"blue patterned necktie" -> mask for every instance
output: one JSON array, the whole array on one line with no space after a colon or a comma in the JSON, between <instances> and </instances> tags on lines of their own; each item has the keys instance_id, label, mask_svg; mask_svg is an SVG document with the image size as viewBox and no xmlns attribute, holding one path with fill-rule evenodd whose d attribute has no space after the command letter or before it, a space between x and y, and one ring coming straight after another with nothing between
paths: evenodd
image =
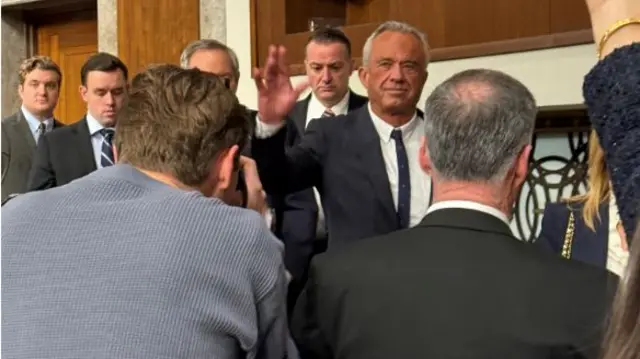
<instances>
[{"instance_id":1,"label":"blue patterned necktie","mask_svg":"<svg viewBox=\"0 0 640 359\"><path fill-rule=\"evenodd\" d=\"M101 160L100 162L102 167L106 167L114 165L114 159L112 143L113 138L114 134L114 130L110 128L103 128L100 132L103 137L101 152Z\"/></svg>"},{"instance_id":2,"label":"blue patterned necktie","mask_svg":"<svg viewBox=\"0 0 640 359\"><path fill-rule=\"evenodd\" d=\"M335 117L335 115L330 109L326 109L323 113L321 117L324 118L331 117Z\"/></svg>"},{"instance_id":3,"label":"blue patterned necktie","mask_svg":"<svg viewBox=\"0 0 640 359\"><path fill-rule=\"evenodd\" d=\"M398 193L397 210L398 226L400 229L409 227L410 219L410 206L411 190L409 164L406 149L403 141L402 132L399 128L392 131L391 138L395 141L398 169Z\"/></svg>"}]
</instances>

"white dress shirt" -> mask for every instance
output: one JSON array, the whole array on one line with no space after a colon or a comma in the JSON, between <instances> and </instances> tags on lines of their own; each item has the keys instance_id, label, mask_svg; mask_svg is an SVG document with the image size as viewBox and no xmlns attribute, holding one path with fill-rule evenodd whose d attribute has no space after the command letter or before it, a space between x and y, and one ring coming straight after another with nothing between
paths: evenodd
<instances>
[{"instance_id":1,"label":"white dress shirt","mask_svg":"<svg viewBox=\"0 0 640 359\"><path fill-rule=\"evenodd\" d=\"M410 170L411 198L410 211L410 226L414 226L419 223L426 214L430 202L431 186L430 177L420 168L418 158L420 139L424 133L424 121L418 118L417 112L410 121L399 129L403 132L403 140L407 153ZM369 103L367 107L374 126L379 136L381 149L391 191L395 206L397 211L398 191L398 168L395 143L391 138L391 133L394 128L373 113ZM284 125L283 123L275 125L265 124L256 117L256 138L266 138L272 136Z\"/></svg>"},{"instance_id":2,"label":"white dress shirt","mask_svg":"<svg viewBox=\"0 0 640 359\"><path fill-rule=\"evenodd\" d=\"M607 270L621 277L622 277L626 269L629 256L629 251L624 249L621 238L617 229L617 224L619 220L618 210L614 196L612 193L610 197L609 212L608 245L606 265Z\"/></svg>"},{"instance_id":3,"label":"white dress shirt","mask_svg":"<svg viewBox=\"0 0 640 359\"><path fill-rule=\"evenodd\" d=\"M96 168L99 169L103 167L101 163L102 149L102 145L104 141L104 136L99 132L105 127L89 113L87 113L86 118L87 123L89 131L91 138L91 142L93 150L94 158L96 164Z\"/></svg>"},{"instance_id":4,"label":"white dress shirt","mask_svg":"<svg viewBox=\"0 0 640 359\"><path fill-rule=\"evenodd\" d=\"M21 106L21 110L24 117L29 127L31 133L36 143L38 142L40 136L42 135L39 130L40 123L45 123L45 133L51 131L53 128L54 122L54 118L49 118L42 121L38 119L32 114L23 106Z\"/></svg>"},{"instance_id":5,"label":"white dress shirt","mask_svg":"<svg viewBox=\"0 0 640 359\"><path fill-rule=\"evenodd\" d=\"M482 204L476 202L464 200L449 200L435 203L428 208L427 213L428 214L438 210L455 208L460 209L465 209L474 210L488 214L493 216L499 219L503 222L510 227L509 220L505 214L501 211L493 207Z\"/></svg>"}]
</instances>

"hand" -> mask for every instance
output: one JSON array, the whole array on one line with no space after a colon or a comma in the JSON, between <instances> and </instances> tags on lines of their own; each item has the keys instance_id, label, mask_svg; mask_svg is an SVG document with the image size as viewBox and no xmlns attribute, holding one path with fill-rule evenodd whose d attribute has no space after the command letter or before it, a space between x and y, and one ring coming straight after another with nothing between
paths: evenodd
<instances>
[{"instance_id":1,"label":"hand","mask_svg":"<svg viewBox=\"0 0 640 359\"><path fill-rule=\"evenodd\" d=\"M293 88L289 76L289 68L286 58L286 49L281 46L277 47L273 45L269 47L269 53L263 69L253 69L253 75L258 93L258 107L259 117L262 122L269 124L277 124L281 123L293 107L300 95L308 86L307 79Z\"/></svg>"},{"instance_id":2,"label":"hand","mask_svg":"<svg viewBox=\"0 0 640 359\"><path fill-rule=\"evenodd\" d=\"M261 183L258 173L255 161L245 156L240 156L240 166L244 174L244 178L246 183L247 195L247 200L246 207L254 210L263 215L268 209L266 201L266 194Z\"/></svg>"}]
</instances>

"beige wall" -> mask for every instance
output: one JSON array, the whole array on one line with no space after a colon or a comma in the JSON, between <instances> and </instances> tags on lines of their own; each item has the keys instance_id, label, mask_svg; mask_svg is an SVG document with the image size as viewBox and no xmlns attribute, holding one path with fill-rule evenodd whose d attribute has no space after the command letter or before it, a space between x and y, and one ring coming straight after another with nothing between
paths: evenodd
<instances>
[{"instance_id":1,"label":"beige wall","mask_svg":"<svg viewBox=\"0 0 640 359\"><path fill-rule=\"evenodd\" d=\"M5 117L16 111L20 105L20 100L17 94L17 90L19 83L18 70L19 64L27 55L27 27L20 16L13 14L2 12L1 19L2 24L1 31L2 56L1 63L1 87L2 101L1 116Z\"/></svg>"}]
</instances>

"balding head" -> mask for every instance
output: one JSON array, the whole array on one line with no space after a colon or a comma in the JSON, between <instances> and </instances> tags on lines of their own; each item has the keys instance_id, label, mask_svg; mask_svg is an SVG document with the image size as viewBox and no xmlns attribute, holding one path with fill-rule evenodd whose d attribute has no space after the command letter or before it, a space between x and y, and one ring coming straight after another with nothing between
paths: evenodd
<instances>
[{"instance_id":1,"label":"balding head","mask_svg":"<svg viewBox=\"0 0 640 359\"><path fill-rule=\"evenodd\" d=\"M530 142L532 138L537 110L534 98L528 89L517 80L503 73L491 70L478 69L465 71L454 75L436 88L426 101L425 116L427 145L432 170L443 180L473 182L490 182L501 181L513 165L516 158Z\"/></svg>"}]
</instances>

